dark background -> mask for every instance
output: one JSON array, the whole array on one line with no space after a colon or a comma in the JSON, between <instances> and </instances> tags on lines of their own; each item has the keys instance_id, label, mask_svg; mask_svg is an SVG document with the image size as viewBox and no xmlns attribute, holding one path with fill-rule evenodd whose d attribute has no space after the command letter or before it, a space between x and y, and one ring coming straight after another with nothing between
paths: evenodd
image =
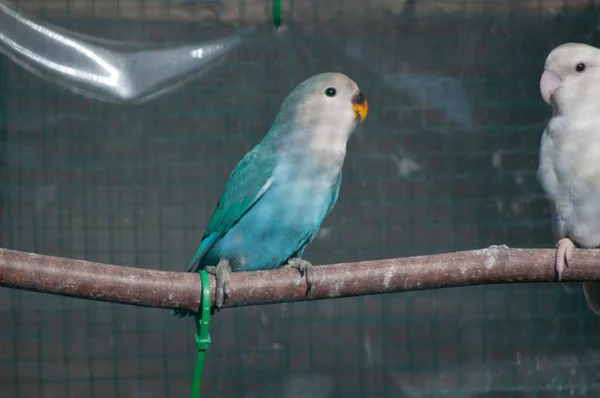
<instances>
[{"instance_id":1,"label":"dark background","mask_svg":"<svg viewBox=\"0 0 600 398\"><path fill-rule=\"evenodd\" d=\"M286 3L287 32L276 37L269 26L270 2L246 1L195 5L157 2L135 3L141 11L160 5L173 12L161 19L160 8L150 17L109 12L133 1L117 3L107 2L97 16L84 7L70 15L59 1L27 5L30 12L63 28L103 38L173 45L201 41L233 26L258 26L257 31L218 68L178 90L141 105L114 105L87 99L35 76L0 55L0 243L2 247L108 263L183 271L196 248L232 167L265 134L286 94L312 74L332 70L344 72L357 82L369 100L370 115L350 141L339 202L304 257L319 264L456 251L503 243L512 247L553 247L547 204L535 176L540 137L551 109L540 98L538 86L545 58L553 47L571 40L600 45L594 3L516 2L425 2L404 8L396 5L350 1ZM212 319L212 342L205 365L203 397L264 397L600 397L600 320L587 309L579 284L518 284L440 290L224 310ZM194 358L193 321L171 317L168 312L0 289L0 397L188 397Z\"/></svg>"}]
</instances>

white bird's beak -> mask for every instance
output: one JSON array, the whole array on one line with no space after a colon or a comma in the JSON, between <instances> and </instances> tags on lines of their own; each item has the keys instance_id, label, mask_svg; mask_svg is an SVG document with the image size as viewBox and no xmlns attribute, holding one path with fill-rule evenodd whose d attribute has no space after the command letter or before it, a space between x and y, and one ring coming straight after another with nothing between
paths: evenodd
<instances>
[{"instance_id":1,"label":"white bird's beak","mask_svg":"<svg viewBox=\"0 0 600 398\"><path fill-rule=\"evenodd\" d=\"M542 75L540 81L540 92L544 100L547 104L551 105L552 96L560 86L562 82L562 80L558 75L551 71L545 70Z\"/></svg>"}]
</instances>

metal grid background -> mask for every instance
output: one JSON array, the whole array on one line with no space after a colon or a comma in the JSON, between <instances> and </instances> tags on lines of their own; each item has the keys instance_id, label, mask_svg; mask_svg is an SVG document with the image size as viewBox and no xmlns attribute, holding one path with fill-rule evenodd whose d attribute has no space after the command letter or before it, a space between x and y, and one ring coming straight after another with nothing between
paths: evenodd
<instances>
[{"instance_id":1,"label":"metal grid background","mask_svg":"<svg viewBox=\"0 0 600 398\"><path fill-rule=\"evenodd\" d=\"M495 1L471 14L456 11L418 15L340 0L326 10L336 18L319 17L324 2L295 2L309 11L294 19L288 33L276 38L268 26L269 2L239 2L237 17L221 22L218 12L203 22L146 20L70 15L69 11L39 14L58 26L100 37L161 43L196 42L233 22L240 26L258 22L243 10L263 9L265 26L219 68L173 93L138 106L111 105L83 98L36 77L0 56L0 242L2 247L102 262L183 271L197 245L230 172L242 155L262 138L286 94L309 75L330 70L342 71L358 82L370 101L370 116L350 142L339 202L304 257L316 264L436 253L501 244L518 247L549 247L553 245L547 205L535 176L540 136L550 111L539 96L538 83L545 57L554 46L570 40L599 44L595 7L557 8L552 14L531 11L530 2L511 3L511 13ZM579 285L522 285L462 288L226 310L214 317L203 388L204 396L221 397L599 397L600 388L600 319L587 310ZM171 317L168 312L77 300L4 289L0 290L0 397L187 397L195 355L192 322ZM464 100L450 94L453 103L466 103L459 118L451 117L414 93L418 90L433 93L426 82L415 88L405 81L406 73L446 76L463 85ZM134 3L143 11L161 2ZM445 1L451 7L481 4Z\"/></svg>"}]
</instances>

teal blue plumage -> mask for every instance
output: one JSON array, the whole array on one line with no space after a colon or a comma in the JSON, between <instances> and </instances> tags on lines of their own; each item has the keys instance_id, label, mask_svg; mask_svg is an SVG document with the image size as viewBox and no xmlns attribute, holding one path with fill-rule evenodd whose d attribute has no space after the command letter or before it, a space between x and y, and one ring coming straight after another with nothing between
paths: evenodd
<instances>
[{"instance_id":1,"label":"teal blue plumage","mask_svg":"<svg viewBox=\"0 0 600 398\"><path fill-rule=\"evenodd\" d=\"M300 84L284 101L271 128L261 142L242 159L231 174L203 237L199 247L189 265L189 272L217 265L225 259L227 268L233 271L250 271L277 268L292 259L301 257L307 244L315 238L324 219L331 211L337 200L342 179L342 168L346 150L346 144L358 123L363 121L367 113L367 102L355 83L345 75L337 73L324 73L313 77Z\"/></svg>"}]
</instances>

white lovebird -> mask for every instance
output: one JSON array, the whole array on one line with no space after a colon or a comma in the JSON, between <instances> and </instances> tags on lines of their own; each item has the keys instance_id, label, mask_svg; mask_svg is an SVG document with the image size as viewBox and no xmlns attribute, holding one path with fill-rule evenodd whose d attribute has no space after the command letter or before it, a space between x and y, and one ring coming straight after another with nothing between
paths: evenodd
<instances>
[{"instance_id":1,"label":"white lovebird","mask_svg":"<svg viewBox=\"0 0 600 398\"><path fill-rule=\"evenodd\" d=\"M537 176L548 198L552 202L553 227L555 235L558 240L556 256L556 271L560 280L565 266L568 266L569 257L574 247L595 248L600 246L600 50L588 45L576 43L568 43L557 47L551 51L546 60L545 69L540 80L540 91L543 98L553 109L552 116L547 125L542 136ZM595 313L600 315L600 283L584 283L583 288L585 297L590 307Z\"/></svg>"}]
</instances>

